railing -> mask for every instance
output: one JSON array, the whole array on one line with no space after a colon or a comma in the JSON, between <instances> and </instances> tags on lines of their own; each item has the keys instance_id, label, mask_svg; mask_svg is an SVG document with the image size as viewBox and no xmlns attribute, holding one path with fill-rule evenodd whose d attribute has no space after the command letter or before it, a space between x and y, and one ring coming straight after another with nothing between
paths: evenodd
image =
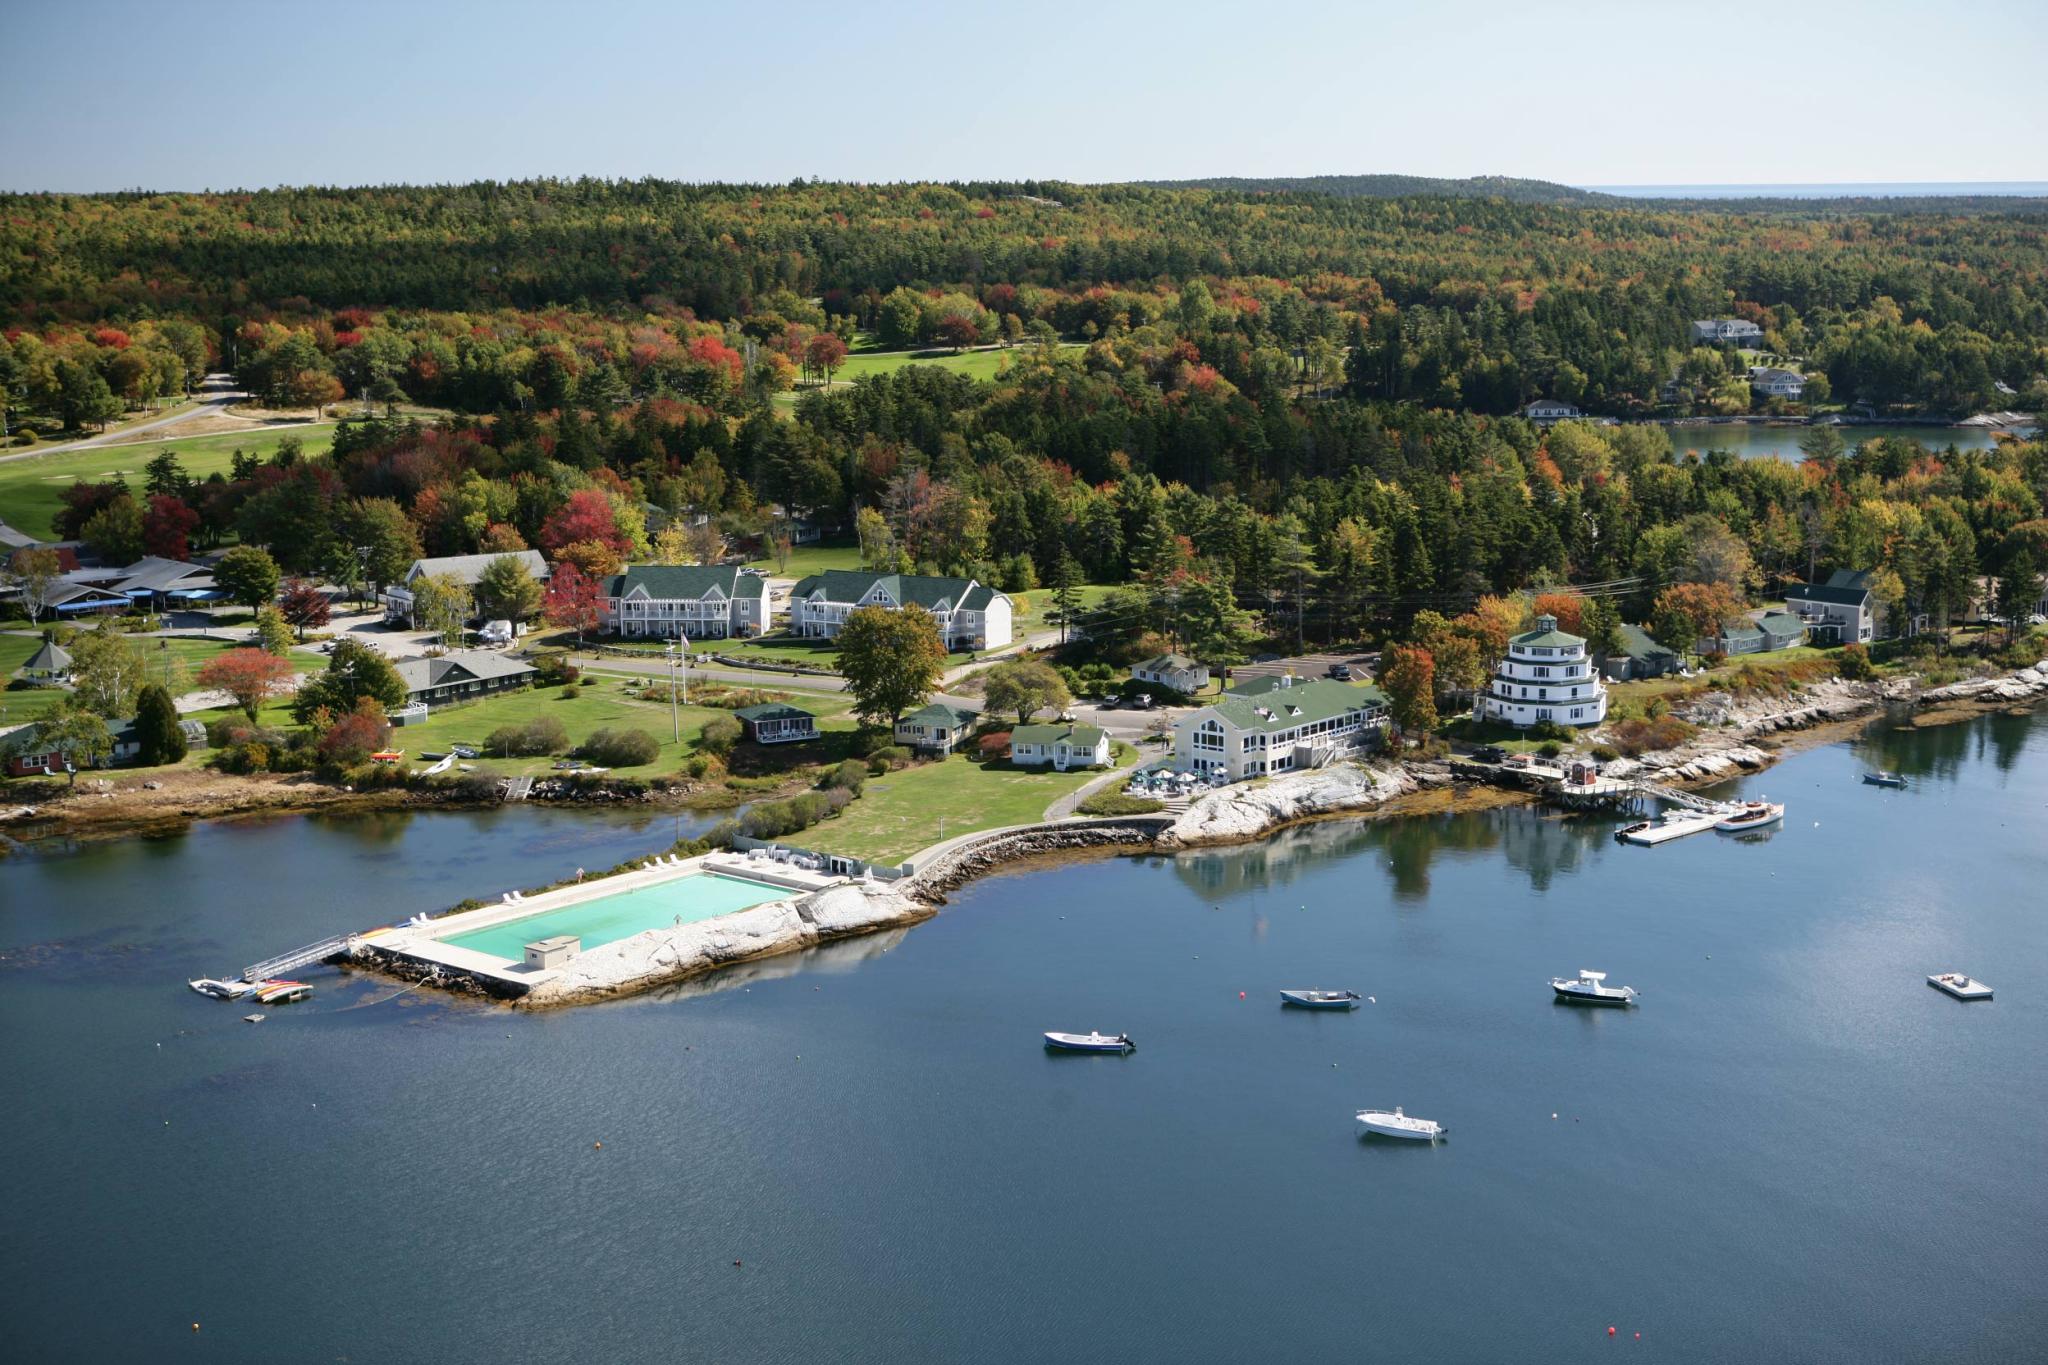
<instances>
[{"instance_id":1,"label":"railing","mask_svg":"<svg viewBox=\"0 0 2048 1365\"><path fill-rule=\"evenodd\" d=\"M337 956L348 949L355 935L341 934L246 967L242 979L251 983Z\"/></svg>"}]
</instances>

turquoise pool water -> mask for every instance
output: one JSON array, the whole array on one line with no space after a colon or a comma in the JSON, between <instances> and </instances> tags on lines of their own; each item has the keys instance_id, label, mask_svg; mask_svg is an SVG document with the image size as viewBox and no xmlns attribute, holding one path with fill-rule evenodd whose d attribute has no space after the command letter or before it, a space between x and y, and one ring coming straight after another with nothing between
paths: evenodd
<instances>
[{"instance_id":1,"label":"turquoise pool water","mask_svg":"<svg viewBox=\"0 0 2048 1365\"><path fill-rule=\"evenodd\" d=\"M525 944L556 935L575 935L585 950L651 929L711 918L799 893L753 881L711 873L699 873L649 887L611 895L443 939L443 943L521 962Z\"/></svg>"}]
</instances>

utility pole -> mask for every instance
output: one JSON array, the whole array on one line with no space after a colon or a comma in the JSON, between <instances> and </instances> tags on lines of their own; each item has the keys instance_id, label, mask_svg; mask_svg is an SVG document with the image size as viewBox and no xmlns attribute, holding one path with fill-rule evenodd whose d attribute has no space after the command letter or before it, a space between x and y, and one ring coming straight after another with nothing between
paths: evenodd
<instances>
[{"instance_id":1,"label":"utility pole","mask_svg":"<svg viewBox=\"0 0 2048 1365\"><path fill-rule=\"evenodd\" d=\"M679 712L677 701L677 677L676 673L677 653L677 642L673 639L666 643L664 651L670 667L671 677L671 701L673 740L680 743Z\"/></svg>"}]
</instances>

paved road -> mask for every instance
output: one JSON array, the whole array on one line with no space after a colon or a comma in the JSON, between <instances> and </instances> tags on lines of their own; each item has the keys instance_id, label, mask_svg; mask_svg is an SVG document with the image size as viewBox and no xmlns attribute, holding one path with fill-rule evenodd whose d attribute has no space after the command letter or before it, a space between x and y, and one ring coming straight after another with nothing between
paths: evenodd
<instances>
[{"instance_id":1,"label":"paved road","mask_svg":"<svg viewBox=\"0 0 2048 1365\"><path fill-rule=\"evenodd\" d=\"M202 383L200 400L194 407L165 417L139 423L94 437L55 445L42 446L0 457L9 460L18 460L130 441L143 433L186 422L201 416L220 412L230 405L245 399L249 396L234 386L229 375L207 375Z\"/></svg>"}]
</instances>

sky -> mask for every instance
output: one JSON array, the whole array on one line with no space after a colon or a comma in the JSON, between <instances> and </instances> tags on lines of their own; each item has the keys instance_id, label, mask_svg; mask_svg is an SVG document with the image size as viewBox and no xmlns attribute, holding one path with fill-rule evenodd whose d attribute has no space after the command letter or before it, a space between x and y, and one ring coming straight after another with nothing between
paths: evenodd
<instances>
[{"instance_id":1,"label":"sky","mask_svg":"<svg viewBox=\"0 0 2048 1365\"><path fill-rule=\"evenodd\" d=\"M446 0L166 4L159 0L1 0L0 190L185 190L587 176L739 181L977 179L1113 180L1308 174L1511 175L1581 185L2048 180L2048 25L2039 0L1812 0L1764 8L1686 0L1374 0L956 3L640 0Z\"/></svg>"}]
</instances>

